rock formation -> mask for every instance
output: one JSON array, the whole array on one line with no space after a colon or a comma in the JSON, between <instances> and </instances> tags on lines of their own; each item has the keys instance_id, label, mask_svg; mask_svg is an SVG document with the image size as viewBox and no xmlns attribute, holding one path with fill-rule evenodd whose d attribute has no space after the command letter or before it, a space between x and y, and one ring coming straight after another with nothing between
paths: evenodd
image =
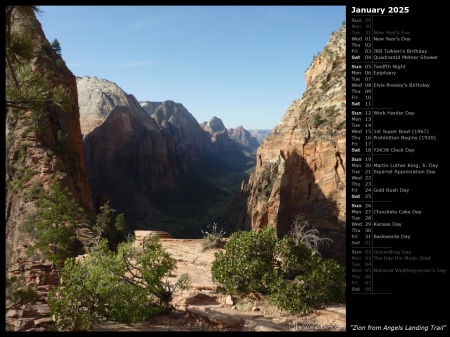
<instances>
[{"instance_id":1,"label":"rock formation","mask_svg":"<svg viewBox=\"0 0 450 337\"><path fill-rule=\"evenodd\" d=\"M191 113L181 104L169 100L161 103L144 101L140 103L146 112L155 120L159 127L172 136L179 149L178 152L180 157L179 160L182 166L182 170L186 175L190 172L194 164L201 158L211 151L211 141L209 135L202 129L197 121Z\"/></svg>"},{"instance_id":2,"label":"rock formation","mask_svg":"<svg viewBox=\"0 0 450 337\"><path fill-rule=\"evenodd\" d=\"M37 292L38 300L34 305L21 307L16 310L7 310L6 315L6 322L12 331L47 331L52 329L53 322L50 316L47 301L47 296L52 287L60 282L58 270L38 251L30 257L26 253L27 248L34 244L34 238L25 227L26 221L31 221L41 189L45 190L56 181L69 190L71 198L88 213L94 211L82 151L82 138L79 120L79 110L77 102L77 87L75 77L67 67L59 54L54 51L45 36L40 23L36 19L34 13L26 15L14 9L12 13L12 30L31 28L33 32L32 36L33 56L30 63L31 76L36 75L50 82L52 89L61 86L69 91L73 102L70 107L60 108L57 104L44 105L40 108L35 107L25 110L8 108L6 112L5 192L5 263L6 275L22 277L27 286L33 286ZM86 246L94 236L87 224L78 223L77 239ZM8 71L6 86L11 86L11 78ZM43 88L26 88L31 91ZM8 5L7 11L13 7ZM49 94L55 94L50 89Z\"/></svg>"},{"instance_id":3,"label":"rock formation","mask_svg":"<svg viewBox=\"0 0 450 337\"><path fill-rule=\"evenodd\" d=\"M346 28L344 24L337 32L333 32L325 48L313 61L305 75L307 88L301 99L292 102L282 119L269 136L262 141L257 153L257 162L255 170L251 175L248 184L244 184L241 193L248 196L246 217L244 213L246 228L256 229L267 226L275 227L279 236L286 234L290 231L294 218L299 215L304 216L308 223L320 231L320 236L332 239L333 243L320 249L324 256L336 258L340 263L345 264L345 205L345 171L346 159L345 118L346 101L345 88L345 36Z\"/></svg>"},{"instance_id":4,"label":"rock formation","mask_svg":"<svg viewBox=\"0 0 450 337\"><path fill-rule=\"evenodd\" d=\"M212 152L223 160L229 166L239 170L245 170L254 165L255 152L251 152L250 148L237 141L239 132L239 130L244 134L245 129L240 129L233 133L235 139L232 138L230 132L225 126L220 118L215 116L208 122L202 122L201 127L210 135L212 143ZM245 142L241 136L241 141Z\"/></svg>"},{"instance_id":5,"label":"rock formation","mask_svg":"<svg viewBox=\"0 0 450 337\"><path fill-rule=\"evenodd\" d=\"M252 154L256 154L257 148L259 147L259 143L255 137L254 137L246 130L241 126L236 127L238 128L232 128L228 130L228 131L230 138L239 144L241 144L243 149L248 152Z\"/></svg>"},{"instance_id":6,"label":"rock formation","mask_svg":"<svg viewBox=\"0 0 450 337\"><path fill-rule=\"evenodd\" d=\"M258 142L260 144L264 138L268 136L273 131L270 129L254 129L252 130L248 130L248 131L252 137L253 136Z\"/></svg>"},{"instance_id":7,"label":"rock formation","mask_svg":"<svg viewBox=\"0 0 450 337\"><path fill-rule=\"evenodd\" d=\"M183 105L172 101L158 102L137 102L133 95L127 94L118 86L111 81L85 76L77 78L79 97L81 127L84 132L83 151L93 200L97 209L100 205L100 199L107 196L113 209L124 214L131 229L176 230L169 227L178 224L178 232L187 229L186 235L193 235L191 225L181 225L185 222L205 225L212 220L202 220L207 215L209 206L217 208L216 202L224 203L224 194L235 193L239 188L239 181L236 181L232 193L229 186L216 186L219 179L225 179L229 185L231 181L245 178L242 172L247 169L255 155L246 150L229 136L228 131L220 119L214 118L210 124L212 133L205 131ZM237 171L240 175L227 176Z\"/></svg>"},{"instance_id":8,"label":"rock formation","mask_svg":"<svg viewBox=\"0 0 450 337\"><path fill-rule=\"evenodd\" d=\"M206 121L201 124L201 126L204 130L208 132L212 135L226 131L226 129L221 119L215 116L208 122L206 122Z\"/></svg>"},{"instance_id":9,"label":"rock formation","mask_svg":"<svg viewBox=\"0 0 450 337\"><path fill-rule=\"evenodd\" d=\"M246 155L249 156L253 155L254 156L259 145L258 141L246 130L241 126L234 128L227 129L220 118L215 116L208 122L202 122L201 126L210 136L213 143L213 151L217 152L226 151L234 151L239 148L243 152L247 152Z\"/></svg>"},{"instance_id":10,"label":"rock formation","mask_svg":"<svg viewBox=\"0 0 450 337\"><path fill-rule=\"evenodd\" d=\"M84 77L77 77L78 98L78 102L80 109L80 123L83 136L86 137L92 130L101 125L111 111L116 106L127 106L130 111L135 115L145 118L139 103L132 95L128 95L113 82L95 77L82 76Z\"/></svg>"},{"instance_id":11,"label":"rock formation","mask_svg":"<svg viewBox=\"0 0 450 337\"><path fill-rule=\"evenodd\" d=\"M177 179L181 174L180 156L177 145L172 137L159 127L155 121L141 106L133 96L125 93L122 89L111 81L85 76L77 79L82 129L86 132L83 143L85 161L94 203L99 207L99 197L106 194L111 201L111 207L120 213L125 213L126 217L137 226L146 227L158 214L153 205L152 199L160 192L174 190L177 185Z\"/></svg>"},{"instance_id":12,"label":"rock formation","mask_svg":"<svg viewBox=\"0 0 450 337\"><path fill-rule=\"evenodd\" d=\"M6 312L6 324L14 331L51 331L54 327L54 323L50 316L50 311L48 305L48 295L52 288L59 283L59 271L52 268L52 262L46 262L36 261L34 262L28 261L16 265L13 269L10 270L10 274L18 277L22 276L26 279L28 284L34 284L38 295L38 299L35 304L31 305L26 308L10 310Z\"/></svg>"},{"instance_id":13,"label":"rock formation","mask_svg":"<svg viewBox=\"0 0 450 337\"><path fill-rule=\"evenodd\" d=\"M67 67L61 57L52 48L47 40L40 24L36 19L34 13L30 16L21 16L15 9L13 12L12 29L20 30L26 25L33 28L33 57L30 63L31 72L48 79L56 87L60 85L69 90L74 103L66 111L56 105L48 105L41 111L30 111L20 112L8 108L6 126L6 151L5 155L6 172L5 176L6 190L5 215L6 237L6 269L12 268L15 263L20 259L25 261L29 259L25 254L26 247L30 244L31 237L21 227L35 207L36 196L32 193L39 185L46 189L54 181L59 180L62 186L68 188L71 193L71 197L81 206L89 212L93 208L87 176L82 151L82 139L79 121L79 111L77 103L77 87L75 77ZM39 119L40 129L39 134L31 126L30 122L32 118ZM30 117L34 114L39 117Z\"/></svg>"}]
</instances>

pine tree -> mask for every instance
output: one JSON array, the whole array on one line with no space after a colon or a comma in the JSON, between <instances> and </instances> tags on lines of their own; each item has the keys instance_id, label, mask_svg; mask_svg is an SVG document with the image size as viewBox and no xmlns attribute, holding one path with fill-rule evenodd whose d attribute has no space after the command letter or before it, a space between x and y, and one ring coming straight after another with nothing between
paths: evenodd
<instances>
[{"instance_id":1,"label":"pine tree","mask_svg":"<svg viewBox=\"0 0 450 337\"><path fill-rule=\"evenodd\" d=\"M11 275L13 276L6 276L6 311L16 309L20 309L24 305L33 303L38 299L38 295L36 290L32 287L27 285L23 276Z\"/></svg>"},{"instance_id":2,"label":"pine tree","mask_svg":"<svg viewBox=\"0 0 450 337\"><path fill-rule=\"evenodd\" d=\"M55 104L59 106L64 110L68 110L73 103L69 88L61 86L55 87L50 80L39 74L35 73L31 70L30 63L34 56L33 43L32 37L35 28L33 22L35 13L42 12L35 6L6 6L6 22L5 43L6 51L5 55L6 67L6 74L5 78L6 90L6 107L24 111L29 110L41 113L44 107L49 104ZM60 52L59 42L55 39L55 47L59 47Z\"/></svg>"},{"instance_id":3,"label":"pine tree","mask_svg":"<svg viewBox=\"0 0 450 337\"><path fill-rule=\"evenodd\" d=\"M83 217L82 209L78 208L75 202L69 199L70 195L67 187L62 188L59 182L55 181L51 186L49 192L42 191L37 206L37 213L34 217L33 222L31 225L33 233L36 239L34 245L29 248L28 253L30 255L38 249L50 260L58 267L63 265L65 259L74 255L74 251L76 240L77 221L82 221Z\"/></svg>"},{"instance_id":4,"label":"pine tree","mask_svg":"<svg viewBox=\"0 0 450 337\"><path fill-rule=\"evenodd\" d=\"M51 44L51 46L56 53L57 55L61 56L61 47L59 41L56 39L55 38Z\"/></svg>"},{"instance_id":5,"label":"pine tree","mask_svg":"<svg viewBox=\"0 0 450 337\"><path fill-rule=\"evenodd\" d=\"M26 18L30 18L34 12L39 12L39 9L35 6L5 6L5 44L6 50L5 57L9 78L16 89L20 88L15 72L14 65L15 65L29 61L33 56L33 48L30 31L30 26L25 25L21 25L19 29L13 30L14 22L21 17Z\"/></svg>"},{"instance_id":6,"label":"pine tree","mask_svg":"<svg viewBox=\"0 0 450 337\"><path fill-rule=\"evenodd\" d=\"M97 244L101 238L106 238L110 249L115 250L120 242L125 241L125 217L123 213L119 214L114 217L113 213L117 212L112 208L110 208L109 201L100 207L99 212L96 217L96 222L93 228L97 233Z\"/></svg>"}]
</instances>

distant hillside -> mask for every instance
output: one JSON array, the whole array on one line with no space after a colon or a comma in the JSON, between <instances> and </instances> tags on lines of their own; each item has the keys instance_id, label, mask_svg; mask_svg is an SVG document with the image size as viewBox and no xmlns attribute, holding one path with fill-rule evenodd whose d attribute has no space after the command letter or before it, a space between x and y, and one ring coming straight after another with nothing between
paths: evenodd
<instances>
[{"instance_id":1,"label":"distant hillside","mask_svg":"<svg viewBox=\"0 0 450 337\"><path fill-rule=\"evenodd\" d=\"M118 85L105 79L85 76L77 78L77 84L79 99L81 128L83 132L83 150L93 201L97 207L105 200L110 200L112 208L119 213L124 213L130 228L141 229L164 230L176 237L201 237L200 228L214 222L225 210L228 203L239 190L243 180L248 180L249 172L255 165L255 151L251 151L238 142L243 139L232 139L221 120L217 117L207 124L210 130L204 130L190 112L181 104L169 100L164 102L137 101L133 95L125 93Z\"/></svg>"},{"instance_id":2,"label":"distant hillside","mask_svg":"<svg viewBox=\"0 0 450 337\"><path fill-rule=\"evenodd\" d=\"M232 128L228 130L228 133L231 139L232 139L238 143L243 147L243 149L255 155L258 147L259 147L259 143L255 137L254 137L246 130L241 126L236 127L238 128Z\"/></svg>"},{"instance_id":3,"label":"distant hillside","mask_svg":"<svg viewBox=\"0 0 450 337\"><path fill-rule=\"evenodd\" d=\"M210 121L201 123L201 126L210 136L213 145L212 149L215 154L219 156L229 165L233 166L235 169L244 171L252 168L255 164L257 141L241 126L235 129L227 129L220 118L214 116Z\"/></svg>"},{"instance_id":4,"label":"distant hillside","mask_svg":"<svg viewBox=\"0 0 450 337\"><path fill-rule=\"evenodd\" d=\"M252 137L253 136L258 142L260 144L264 138L268 136L272 131L272 129L253 129L248 131Z\"/></svg>"}]
</instances>

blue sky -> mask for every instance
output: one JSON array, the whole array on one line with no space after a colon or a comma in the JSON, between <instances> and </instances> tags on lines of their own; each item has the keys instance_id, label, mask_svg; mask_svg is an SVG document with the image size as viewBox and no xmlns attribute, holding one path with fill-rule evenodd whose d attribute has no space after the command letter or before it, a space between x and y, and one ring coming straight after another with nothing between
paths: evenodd
<instances>
[{"instance_id":1,"label":"blue sky","mask_svg":"<svg viewBox=\"0 0 450 337\"><path fill-rule=\"evenodd\" d=\"M247 129L271 129L277 125L293 100L301 98L305 88L304 74L314 56L324 48L333 31L337 31L345 20L345 6L38 6L44 12L37 15L48 41L58 40L61 46L63 59L75 76L96 77L114 82L127 93L135 96L138 101L161 101L170 100L183 104L199 123L210 120L214 116L221 118L227 128L234 128L240 125Z\"/></svg>"}]
</instances>

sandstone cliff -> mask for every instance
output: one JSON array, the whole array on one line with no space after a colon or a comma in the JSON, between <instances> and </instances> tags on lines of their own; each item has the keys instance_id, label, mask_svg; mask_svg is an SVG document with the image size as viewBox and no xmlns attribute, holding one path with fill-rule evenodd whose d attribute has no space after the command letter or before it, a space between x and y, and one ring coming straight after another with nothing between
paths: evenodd
<instances>
[{"instance_id":1,"label":"sandstone cliff","mask_svg":"<svg viewBox=\"0 0 450 337\"><path fill-rule=\"evenodd\" d=\"M290 231L294 218L298 215L305 216L309 224L318 229L321 237L331 238L334 242L328 246L322 246L321 252L326 256L336 258L340 263L345 264L345 205L345 171L346 159L345 118L346 101L345 88L345 36L346 28L344 24L337 32L333 32L325 48L313 61L305 75L307 88L301 99L292 102L282 119L269 136L262 141L257 153L257 162L255 170L251 175L248 184L244 184L241 193L248 196L247 211L243 216L246 228L256 229L267 226L275 227L280 237Z\"/></svg>"},{"instance_id":2,"label":"sandstone cliff","mask_svg":"<svg viewBox=\"0 0 450 337\"><path fill-rule=\"evenodd\" d=\"M212 152L217 155L220 156L225 163L239 170L245 170L254 165L255 152L254 148L255 144L254 141L248 133L243 127L228 130L225 126L220 118L214 116L210 121L201 123L201 127L210 135L212 143Z\"/></svg>"},{"instance_id":3,"label":"sandstone cliff","mask_svg":"<svg viewBox=\"0 0 450 337\"><path fill-rule=\"evenodd\" d=\"M145 119L145 115L136 99L132 95L128 95L113 82L103 79L99 79L95 76L91 78L87 76L77 77L78 99L80 110L80 120L81 130L84 137L103 122L115 106L127 106L130 111L135 115ZM153 129L157 129L154 124Z\"/></svg>"},{"instance_id":4,"label":"sandstone cliff","mask_svg":"<svg viewBox=\"0 0 450 337\"><path fill-rule=\"evenodd\" d=\"M202 129L197 121L191 113L180 103L176 103L170 100L160 103L144 101L146 102L139 102L144 109L156 122L160 128L164 130L173 137L179 149L180 161L183 168L182 171L187 174L191 171L193 165L201 158L211 151L211 141L209 135Z\"/></svg>"},{"instance_id":5,"label":"sandstone cliff","mask_svg":"<svg viewBox=\"0 0 450 337\"><path fill-rule=\"evenodd\" d=\"M82 153L82 139L79 121L79 111L77 103L77 89L75 77L66 66L62 58L51 47L45 36L41 26L34 15L23 17L14 10L13 15L14 19L12 29L21 29L25 27L32 27L33 33L33 51L34 57L30 63L32 72L49 80L55 86L62 85L70 90L73 101L72 106L66 111L55 105L46 106L42 111L19 111L11 109L7 110L6 125L5 179L6 187L5 213L6 239L6 270L12 267L19 259L28 260L25 254L26 247L30 244L31 237L23 231L22 225L35 208L36 192L40 185L45 189L55 180L59 180L63 186L68 188L74 200L88 211L93 209L89 186ZM40 131L37 135L30 120L39 120Z\"/></svg>"},{"instance_id":6,"label":"sandstone cliff","mask_svg":"<svg viewBox=\"0 0 450 337\"><path fill-rule=\"evenodd\" d=\"M247 176L243 173L251 164L255 154L245 153L238 143L231 139L221 120L217 118L213 120L211 133L205 131L183 105L172 101L158 102L137 102L134 96L126 94L119 86L107 80L86 76L77 79L79 98L81 127L84 132L83 146L84 156L94 203L98 207L104 198L109 198L112 208L119 213L124 213L129 225L133 229L149 229L169 231L173 235L196 237L201 234L200 227L214 221L214 217L239 188L239 182Z\"/></svg>"},{"instance_id":7,"label":"sandstone cliff","mask_svg":"<svg viewBox=\"0 0 450 337\"><path fill-rule=\"evenodd\" d=\"M228 131L230 138L242 146L242 148L252 154L256 154L256 152L259 146L259 143L256 138L252 136L249 132L250 131L245 130L242 126L238 126L237 128L232 128L228 130Z\"/></svg>"},{"instance_id":8,"label":"sandstone cliff","mask_svg":"<svg viewBox=\"0 0 450 337\"><path fill-rule=\"evenodd\" d=\"M154 207L152 200L159 192L176 190L178 177L183 174L182 156L176 143L172 136L160 128L132 95L128 95L116 84L107 80L86 76L77 79L81 120L81 126L85 133L83 143L85 161L94 203L98 206L105 195L110 199L112 208L121 213L125 213L126 217L132 222L132 227L146 226L161 214Z\"/></svg>"},{"instance_id":9,"label":"sandstone cliff","mask_svg":"<svg viewBox=\"0 0 450 337\"><path fill-rule=\"evenodd\" d=\"M214 116L209 120L211 121L206 122L206 121L201 124L201 127L206 131L213 135L213 134L226 131L225 125L224 125L222 120L219 118L215 116Z\"/></svg>"}]
</instances>

